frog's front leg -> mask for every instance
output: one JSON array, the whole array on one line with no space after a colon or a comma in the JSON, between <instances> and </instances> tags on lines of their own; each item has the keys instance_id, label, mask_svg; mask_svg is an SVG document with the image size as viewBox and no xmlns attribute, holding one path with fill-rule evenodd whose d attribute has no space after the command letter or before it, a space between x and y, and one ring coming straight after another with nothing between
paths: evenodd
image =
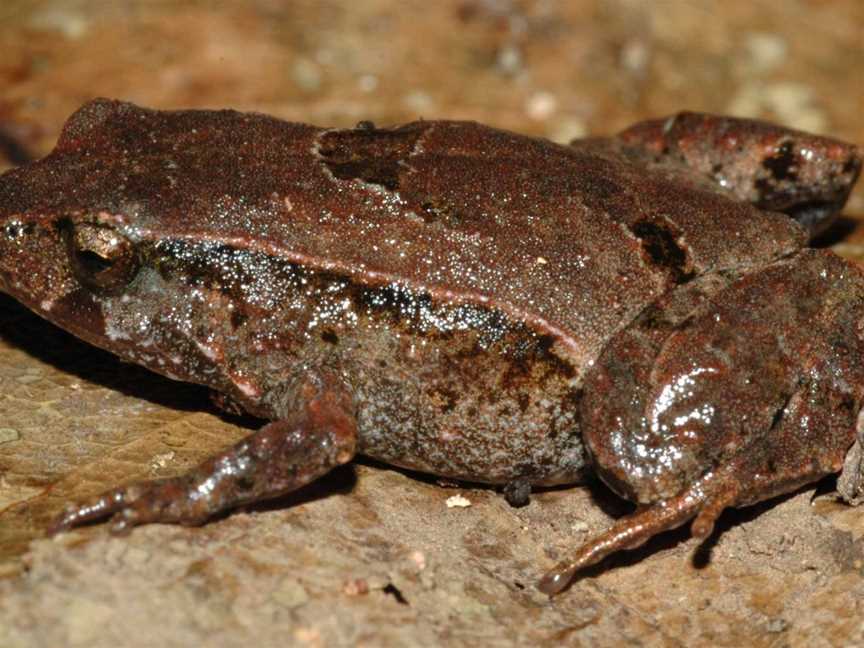
<instances>
[{"instance_id":1,"label":"frog's front leg","mask_svg":"<svg viewBox=\"0 0 864 648\"><path fill-rule=\"evenodd\" d=\"M112 490L82 504L70 506L51 526L52 534L87 522L113 516L112 532L121 532L139 524L165 522L195 525L222 511L244 504L285 494L313 481L335 467L351 460L355 454L357 429L350 397L341 382L331 374L308 374L293 392L294 411L284 418L266 425L228 450L205 461L189 473L177 477L135 483Z\"/></svg>"}]
</instances>

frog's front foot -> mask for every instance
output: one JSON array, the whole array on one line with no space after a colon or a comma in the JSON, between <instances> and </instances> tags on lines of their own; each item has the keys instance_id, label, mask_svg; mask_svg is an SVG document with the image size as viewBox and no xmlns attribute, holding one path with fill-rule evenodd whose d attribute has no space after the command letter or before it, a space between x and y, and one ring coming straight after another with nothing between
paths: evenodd
<instances>
[{"instance_id":1,"label":"frog's front foot","mask_svg":"<svg viewBox=\"0 0 864 648\"><path fill-rule=\"evenodd\" d=\"M188 474L172 478L135 483L102 494L85 503L72 506L59 516L48 531L53 534L87 522L113 517L112 531L121 533L136 525L157 522L197 525L218 513L240 505L278 496L310 483L336 466L352 460L356 446L356 424L348 396L336 380L311 374L295 391L296 410L286 418L270 423L223 453L204 462Z\"/></svg>"},{"instance_id":2,"label":"frog's front foot","mask_svg":"<svg viewBox=\"0 0 864 648\"><path fill-rule=\"evenodd\" d=\"M855 441L848 450L844 459L842 471L837 482L837 491L841 498L850 505L859 506L864 503L864 406L857 416Z\"/></svg>"},{"instance_id":3,"label":"frog's front foot","mask_svg":"<svg viewBox=\"0 0 864 648\"><path fill-rule=\"evenodd\" d=\"M68 506L49 528L49 534L55 534L85 523L111 517L112 521L111 529L113 533L124 533L134 526L150 522L173 522L191 525L203 523L210 515L205 499L193 497L191 480L185 476L175 478L135 483L106 492L82 504Z\"/></svg>"}]
</instances>

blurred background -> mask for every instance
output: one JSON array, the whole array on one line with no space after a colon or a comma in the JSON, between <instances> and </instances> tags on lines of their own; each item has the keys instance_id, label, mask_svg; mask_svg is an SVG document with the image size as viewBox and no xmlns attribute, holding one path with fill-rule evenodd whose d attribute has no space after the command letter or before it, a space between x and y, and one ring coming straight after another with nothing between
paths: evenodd
<instances>
[{"instance_id":1,"label":"blurred background","mask_svg":"<svg viewBox=\"0 0 864 648\"><path fill-rule=\"evenodd\" d=\"M201 395L124 366L43 324L8 299L0 307L0 490L0 645L236 645L251 640L292 645L584 644L701 645L848 645L864 643L864 523L861 512L827 503L811 506L812 489L782 502L724 515L723 533L694 570L686 532L669 535L603 569L551 604L533 590L533 578L579 541L628 509L585 488L542 493L526 509L509 509L494 492L466 489L473 507L452 511L443 502L456 491L402 473L363 465L325 480L321 495L224 520L195 531L152 526L117 541L97 526L57 541L31 541L63 502L134 477L174 474L246 432L214 415ZM352 126L362 119L385 125L421 118L470 119L563 142L580 136L615 132L636 121L687 109L762 118L864 144L864 3L860 0L645 1L633 0L294 0L204 1L2 0L0 4L0 170L50 151L67 116L93 96L119 98L156 108L236 108L327 126ZM825 241L846 257L864 261L864 188L858 186L839 230Z\"/></svg>"},{"instance_id":2,"label":"blurred background","mask_svg":"<svg viewBox=\"0 0 864 648\"><path fill-rule=\"evenodd\" d=\"M226 107L267 112L288 119L345 127L365 118L386 124L424 117L471 119L559 140L620 129L634 121L684 108L771 119L794 127L864 141L864 5L858 0L804 0L743 2L606 0L439 0L369 0L349 2L303 0L197 1L4 0L0 9L0 117L7 129L18 129L43 152L50 146L64 117L93 96L120 98L155 107Z\"/></svg>"}]
</instances>

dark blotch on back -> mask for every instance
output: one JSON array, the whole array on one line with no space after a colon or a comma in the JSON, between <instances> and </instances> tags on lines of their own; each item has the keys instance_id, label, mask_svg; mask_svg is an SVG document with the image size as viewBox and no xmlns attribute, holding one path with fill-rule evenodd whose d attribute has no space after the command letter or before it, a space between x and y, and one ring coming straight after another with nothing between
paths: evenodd
<instances>
[{"instance_id":1,"label":"dark blotch on back","mask_svg":"<svg viewBox=\"0 0 864 648\"><path fill-rule=\"evenodd\" d=\"M782 144L776 154L764 160L763 165L777 181L788 180L794 180L796 176L795 168L796 164L796 156L794 152L792 142L788 141Z\"/></svg>"},{"instance_id":2,"label":"dark blotch on back","mask_svg":"<svg viewBox=\"0 0 864 648\"><path fill-rule=\"evenodd\" d=\"M318 152L324 163L335 177L342 180L357 179L382 186L390 190L396 190L399 185L399 177L404 168L402 163L413 151L419 138L427 128L423 125L416 123L393 129L378 129L367 126L352 130L329 131L322 135L319 143Z\"/></svg>"},{"instance_id":3,"label":"dark blotch on back","mask_svg":"<svg viewBox=\"0 0 864 648\"><path fill-rule=\"evenodd\" d=\"M686 282L693 278L694 274L688 267L687 251L677 242L677 237L668 227L653 221L644 220L634 223L630 228L634 235L640 239L642 246L652 263L668 271L673 281L678 284Z\"/></svg>"}]
</instances>

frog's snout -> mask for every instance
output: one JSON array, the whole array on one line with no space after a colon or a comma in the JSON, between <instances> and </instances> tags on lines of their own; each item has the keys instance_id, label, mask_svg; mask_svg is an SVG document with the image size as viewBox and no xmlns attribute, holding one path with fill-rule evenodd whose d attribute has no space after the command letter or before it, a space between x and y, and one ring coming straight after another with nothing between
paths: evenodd
<instances>
[{"instance_id":1,"label":"frog's snout","mask_svg":"<svg viewBox=\"0 0 864 648\"><path fill-rule=\"evenodd\" d=\"M0 204L0 291L9 294L32 309L39 311L41 305L51 302L69 290L68 256L62 237L50 219L28 213L12 212L4 215Z\"/></svg>"},{"instance_id":2,"label":"frog's snout","mask_svg":"<svg viewBox=\"0 0 864 648\"><path fill-rule=\"evenodd\" d=\"M16 283L17 270L21 268L21 251L20 242L25 238L27 230L22 220L16 216L0 217L0 290L7 293L12 293L11 289Z\"/></svg>"}]
</instances>

